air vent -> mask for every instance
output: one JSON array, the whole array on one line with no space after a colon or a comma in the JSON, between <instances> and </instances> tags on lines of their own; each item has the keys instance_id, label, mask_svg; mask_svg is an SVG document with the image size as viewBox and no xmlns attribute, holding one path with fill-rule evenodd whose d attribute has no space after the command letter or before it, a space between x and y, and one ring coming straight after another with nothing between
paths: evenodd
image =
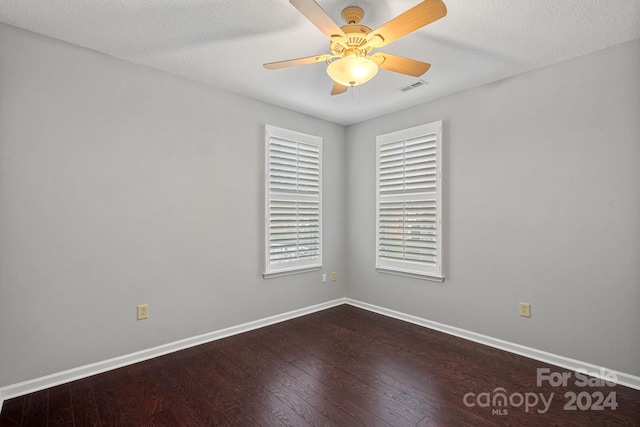
<instances>
[{"instance_id":1,"label":"air vent","mask_svg":"<svg viewBox=\"0 0 640 427\"><path fill-rule=\"evenodd\" d=\"M402 92L406 92L419 88L428 84L429 83L423 80L420 80L416 82L404 87L397 89L397 90Z\"/></svg>"}]
</instances>

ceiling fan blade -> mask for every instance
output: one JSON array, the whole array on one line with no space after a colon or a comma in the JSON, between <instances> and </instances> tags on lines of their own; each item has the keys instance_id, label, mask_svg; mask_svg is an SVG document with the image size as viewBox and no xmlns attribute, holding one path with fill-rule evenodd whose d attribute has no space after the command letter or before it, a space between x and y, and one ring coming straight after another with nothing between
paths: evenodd
<instances>
[{"instance_id":1,"label":"ceiling fan blade","mask_svg":"<svg viewBox=\"0 0 640 427\"><path fill-rule=\"evenodd\" d=\"M367 37L369 45L373 47L382 47L414 31L447 15L447 10L445 5L442 0L425 0L371 32Z\"/></svg>"},{"instance_id":2,"label":"ceiling fan blade","mask_svg":"<svg viewBox=\"0 0 640 427\"><path fill-rule=\"evenodd\" d=\"M346 37L342 30L326 13L314 0L290 0L290 3L310 21L322 31L329 40L338 37Z\"/></svg>"},{"instance_id":3,"label":"ceiling fan blade","mask_svg":"<svg viewBox=\"0 0 640 427\"><path fill-rule=\"evenodd\" d=\"M331 94L332 95L336 95L341 94L347 91L348 87L336 82L335 81L332 89Z\"/></svg>"},{"instance_id":4,"label":"ceiling fan blade","mask_svg":"<svg viewBox=\"0 0 640 427\"><path fill-rule=\"evenodd\" d=\"M271 70L274 70L289 67L308 64L320 62L323 62L334 57L331 55L324 54L320 55L308 57L281 61L263 64L264 68Z\"/></svg>"},{"instance_id":5,"label":"ceiling fan blade","mask_svg":"<svg viewBox=\"0 0 640 427\"><path fill-rule=\"evenodd\" d=\"M420 77L430 68L431 64L382 52L378 52L370 57L379 67L386 70L408 75L415 77Z\"/></svg>"}]
</instances>

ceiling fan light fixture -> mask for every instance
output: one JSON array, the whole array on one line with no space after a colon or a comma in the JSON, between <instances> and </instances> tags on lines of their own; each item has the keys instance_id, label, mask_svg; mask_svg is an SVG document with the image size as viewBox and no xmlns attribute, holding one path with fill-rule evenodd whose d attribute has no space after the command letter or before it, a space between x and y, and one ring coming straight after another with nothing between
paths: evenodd
<instances>
[{"instance_id":1,"label":"ceiling fan light fixture","mask_svg":"<svg viewBox=\"0 0 640 427\"><path fill-rule=\"evenodd\" d=\"M447 8L442 0L425 0L374 30L359 23L365 13L359 6L350 6L343 9L342 16L348 25L338 26L315 0L290 0L291 4L296 8L330 40L330 54L307 57L263 64L266 69L272 70L299 65L328 61L327 72L334 82L330 95L338 95L346 92L348 88L366 83L376 75L379 68L390 71L415 77L423 75L430 67L428 63L381 52L368 56L372 50L386 45L419 29L447 15Z\"/></svg>"},{"instance_id":2,"label":"ceiling fan light fixture","mask_svg":"<svg viewBox=\"0 0 640 427\"><path fill-rule=\"evenodd\" d=\"M355 86L363 84L372 79L378 73L378 65L371 60L365 57L361 57L354 55L350 55L337 60L330 63L327 68L328 75L336 82L345 86Z\"/></svg>"}]
</instances>

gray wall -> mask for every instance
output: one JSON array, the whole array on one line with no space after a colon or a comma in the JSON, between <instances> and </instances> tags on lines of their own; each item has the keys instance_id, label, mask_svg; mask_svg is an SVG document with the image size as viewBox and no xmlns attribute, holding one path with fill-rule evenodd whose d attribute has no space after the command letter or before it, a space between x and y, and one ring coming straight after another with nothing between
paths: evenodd
<instances>
[{"instance_id":1,"label":"gray wall","mask_svg":"<svg viewBox=\"0 0 640 427\"><path fill-rule=\"evenodd\" d=\"M190 81L0 24L0 387L11 384L338 298L345 295L344 205L345 157L345 127L207 87ZM324 272L337 271L338 282L321 283L321 272L263 280L261 258L263 127L265 123L323 136L325 185ZM150 319L136 322L136 304L149 303Z\"/></svg>"},{"instance_id":2,"label":"gray wall","mask_svg":"<svg viewBox=\"0 0 640 427\"><path fill-rule=\"evenodd\" d=\"M355 125L348 128L347 202L349 271L347 292L349 297L468 330L640 376L640 146L640 39L606 50ZM375 220L375 135L438 120L444 121L445 234L446 280L443 284L381 274L374 270ZM532 319L518 317L519 301L532 303Z\"/></svg>"}]
</instances>

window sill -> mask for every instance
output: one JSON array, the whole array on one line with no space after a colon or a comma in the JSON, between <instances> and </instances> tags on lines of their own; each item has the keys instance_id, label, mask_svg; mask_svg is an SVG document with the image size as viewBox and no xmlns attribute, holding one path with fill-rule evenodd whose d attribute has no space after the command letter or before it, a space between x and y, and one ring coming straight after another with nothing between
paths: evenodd
<instances>
[{"instance_id":1,"label":"window sill","mask_svg":"<svg viewBox=\"0 0 640 427\"><path fill-rule=\"evenodd\" d=\"M284 276L304 273L316 271L320 270L322 266L318 265L320 266L307 267L288 270L284 270L268 273L263 273L263 279L267 279Z\"/></svg>"},{"instance_id":2,"label":"window sill","mask_svg":"<svg viewBox=\"0 0 640 427\"><path fill-rule=\"evenodd\" d=\"M421 273L415 273L407 271L397 270L393 269L389 269L377 267L376 270L381 273L386 274L398 275L408 277L424 280L432 281L442 283L444 282L444 277L433 276Z\"/></svg>"}]
</instances>

